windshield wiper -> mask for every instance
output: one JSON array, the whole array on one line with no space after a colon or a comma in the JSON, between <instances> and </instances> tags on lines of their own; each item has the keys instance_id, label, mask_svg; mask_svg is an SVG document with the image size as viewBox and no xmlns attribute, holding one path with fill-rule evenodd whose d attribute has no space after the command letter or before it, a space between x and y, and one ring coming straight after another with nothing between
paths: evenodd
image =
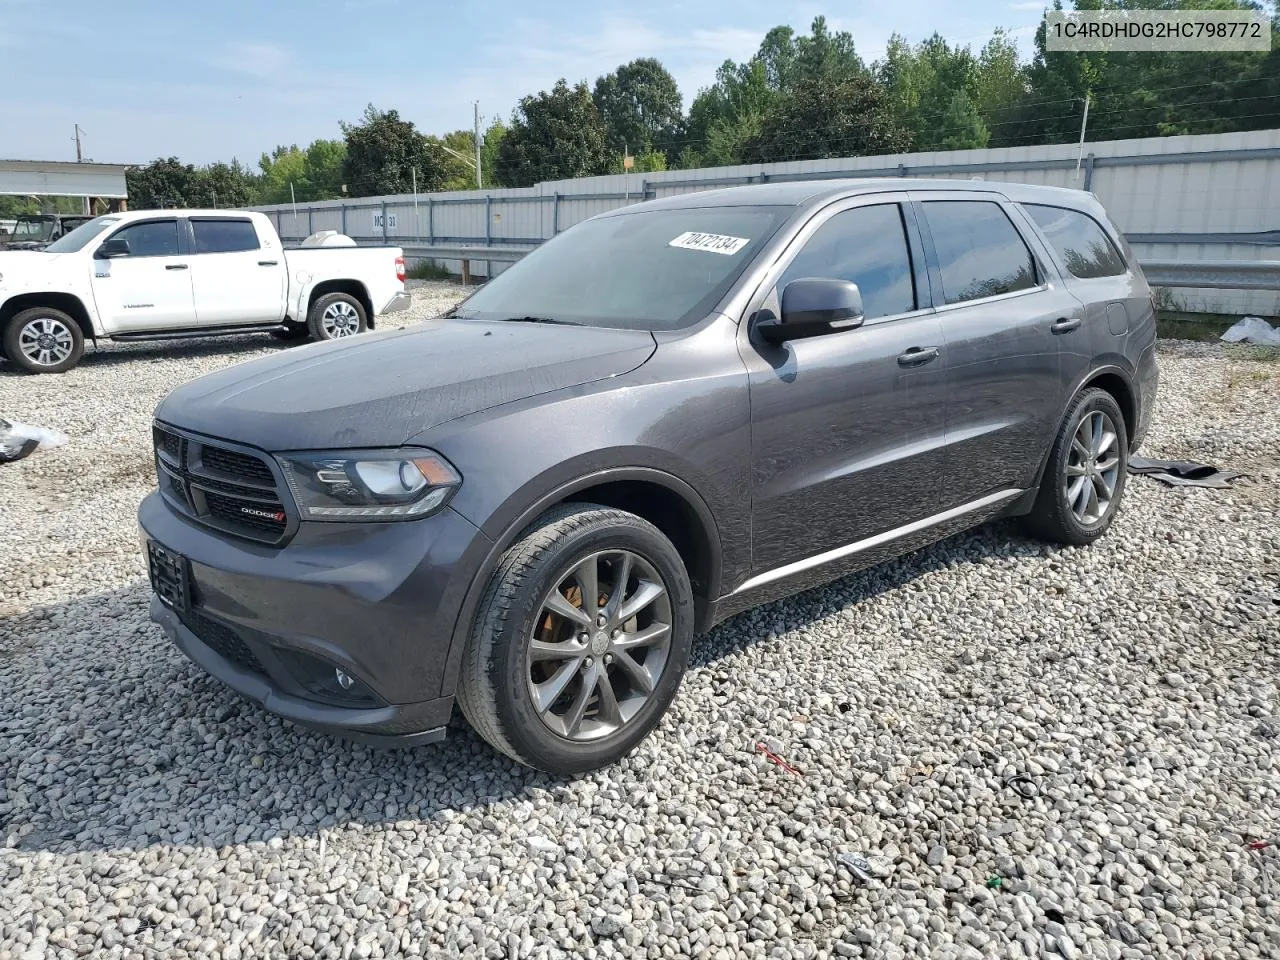
<instances>
[{"instance_id":1,"label":"windshield wiper","mask_svg":"<svg viewBox=\"0 0 1280 960\"><path fill-rule=\"evenodd\" d=\"M562 325L579 325L570 321L547 317L531 316L521 316L504 318L502 322L515 322L542 323Z\"/></svg>"}]
</instances>

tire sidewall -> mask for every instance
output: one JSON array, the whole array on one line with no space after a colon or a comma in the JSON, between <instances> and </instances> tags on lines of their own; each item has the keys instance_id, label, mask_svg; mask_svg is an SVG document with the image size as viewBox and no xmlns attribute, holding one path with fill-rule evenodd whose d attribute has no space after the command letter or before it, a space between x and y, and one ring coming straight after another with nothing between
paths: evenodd
<instances>
[{"instance_id":1,"label":"tire sidewall","mask_svg":"<svg viewBox=\"0 0 1280 960\"><path fill-rule=\"evenodd\" d=\"M635 524L602 524L566 536L538 557L528 575L518 587L501 635L495 641L490 667L497 694L498 715L503 734L530 764L553 773L575 774L609 764L629 752L658 724L676 693L686 670L693 636L694 606L688 576L677 551L658 531L642 521ZM642 556L652 564L664 581L672 609L672 636L664 671L647 703L620 731L601 740L583 743L566 740L547 728L536 712L527 689L526 646L546 592L577 563L591 554L610 549L628 549Z\"/></svg>"},{"instance_id":2,"label":"tire sidewall","mask_svg":"<svg viewBox=\"0 0 1280 960\"><path fill-rule=\"evenodd\" d=\"M3 354L8 361L30 373L61 373L74 367L82 358L84 345L83 333L78 323L69 315L57 309L37 307L21 311L11 318L3 332ZM56 320L68 328L72 337L72 350L70 355L60 363L49 365L36 364L23 354L19 346L19 336L22 329L33 320L42 318Z\"/></svg>"},{"instance_id":3,"label":"tire sidewall","mask_svg":"<svg viewBox=\"0 0 1280 960\"><path fill-rule=\"evenodd\" d=\"M349 294L336 292L317 297L308 315L307 328L314 340L323 341L349 339L349 337L336 338L328 336L323 323L323 314L328 307L337 302L344 302L353 306L356 311L359 321L357 333L351 336L357 336L368 329L368 318L366 310L359 300Z\"/></svg>"},{"instance_id":4,"label":"tire sidewall","mask_svg":"<svg viewBox=\"0 0 1280 960\"><path fill-rule=\"evenodd\" d=\"M1064 523L1070 530L1076 543L1089 543L1101 537L1111 526L1122 502L1127 480L1128 446L1127 427L1119 406L1110 394L1100 389L1091 389L1084 394L1073 407L1050 464L1052 492ZM1072 439L1084 418L1094 411L1101 411L1110 418L1116 430L1118 454L1120 461L1116 485L1108 511L1098 522L1086 525L1079 520L1066 500L1066 467L1070 453Z\"/></svg>"}]
</instances>

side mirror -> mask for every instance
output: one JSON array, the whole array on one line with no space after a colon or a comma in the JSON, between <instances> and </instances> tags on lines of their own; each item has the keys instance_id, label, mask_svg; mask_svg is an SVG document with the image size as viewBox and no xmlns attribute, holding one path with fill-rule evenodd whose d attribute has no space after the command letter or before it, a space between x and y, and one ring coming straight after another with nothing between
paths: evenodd
<instances>
[{"instance_id":1,"label":"side mirror","mask_svg":"<svg viewBox=\"0 0 1280 960\"><path fill-rule=\"evenodd\" d=\"M108 259L122 256L126 256L130 254L128 239L123 236L116 236L110 238L102 243L95 253L95 259Z\"/></svg>"},{"instance_id":2,"label":"side mirror","mask_svg":"<svg viewBox=\"0 0 1280 960\"><path fill-rule=\"evenodd\" d=\"M854 328L863 324L864 310L860 290L854 282L831 278L801 278L789 282L781 293L781 322L757 327L762 338L773 343L827 334Z\"/></svg>"}]
</instances>

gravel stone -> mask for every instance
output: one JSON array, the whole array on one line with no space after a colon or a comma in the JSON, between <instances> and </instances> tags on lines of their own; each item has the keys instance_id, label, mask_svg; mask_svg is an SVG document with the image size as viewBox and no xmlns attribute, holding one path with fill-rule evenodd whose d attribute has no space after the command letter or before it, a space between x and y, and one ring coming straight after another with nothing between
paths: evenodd
<instances>
[{"instance_id":1,"label":"gravel stone","mask_svg":"<svg viewBox=\"0 0 1280 960\"><path fill-rule=\"evenodd\" d=\"M1248 474L1227 491L1175 489L1133 476L1112 533L1089 549L1058 549L1024 539L1010 523L990 525L833 584L738 616L697 640L679 698L653 735L616 767L565 781L514 766L457 723L444 743L407 751L377 751L297 728L241 700L189 663L146 618L148 594L134 517L138 502L154 485L149 426L156 403L178 383L231 364L293 348L259 335L162 344L104 344L67 375L29 377L0 361L0 416L62 430L71 444L0 468L0 958L503 957L1039 957L1049 935L1057 956L1130 960L1169 956L1254 960L1275 955L1277 862L1269 850L1272 894L1244 838L1280 836L1276 743L1280 714L1280 366L1211 344L1161 343L1161 400L1144 454L1216 463ZM415 283L413 307L387 323L415 325L457 301L463 290L452 283ZM834 860L840 852L867 857L875 882L863 885ZM804 771L799 779L767 763L760 742ZM1026 799L1008 782L1026 776L1038 789Z\"/></svg>"}]
</instances>

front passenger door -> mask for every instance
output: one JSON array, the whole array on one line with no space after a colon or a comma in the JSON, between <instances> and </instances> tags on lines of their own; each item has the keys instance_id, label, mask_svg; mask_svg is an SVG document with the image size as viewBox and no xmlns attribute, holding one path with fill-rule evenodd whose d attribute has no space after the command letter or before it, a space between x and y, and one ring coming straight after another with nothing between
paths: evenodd
<instances>
[{"instance_id":1,"label":"front passenger door","mask_svg":"<svg viewBox=\"0 0 1280 960\"><path fill-rule=\"evenodd\" d=\"M912 217L903 195L878 195L842 203L834 212L822 212L791 244L792 256L751 321L756 324L780 315L780 293L789 281L805 277L836 278L857 283L863 296L865 322L856 328L773 345L752 336L739 340L748 371L752 422L752 572L757 576L932 515L945 467L945 366L939 322L931 309L922 253Z\"/></svg>"},{"instance_id":2,"label":"front passenger door","mask_svg":"<svg viewBox=\"0 0 1280 960\"><path fill-rule=\"evenodd\" d=\"M107 334L156 332L194 326L196 320L189 257L184 255L176 218L133 222L106 236L96 249L92 263L93 275L91 281L95 304ZM109 257L105 255L108 248L120 252Z\"/></svg>"}]
</instances>

